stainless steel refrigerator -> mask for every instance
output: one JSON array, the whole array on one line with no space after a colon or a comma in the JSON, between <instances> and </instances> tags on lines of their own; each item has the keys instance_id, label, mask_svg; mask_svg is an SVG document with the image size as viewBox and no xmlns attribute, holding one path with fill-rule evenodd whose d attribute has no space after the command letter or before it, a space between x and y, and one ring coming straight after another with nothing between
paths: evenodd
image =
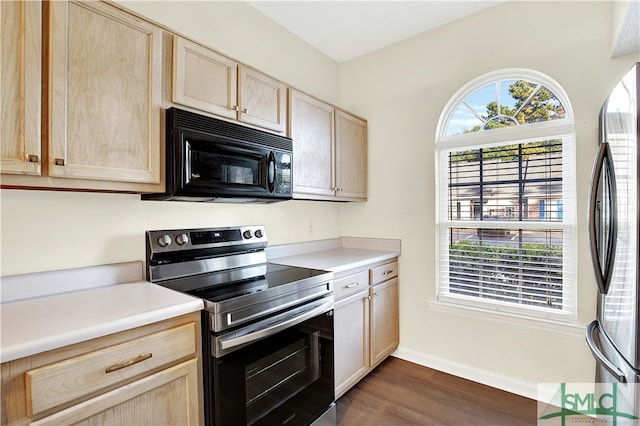
<instances>
[{"instance_id":1,"label":"stainless steel refrigerator","mask_svg":"<svg viewBox=\"0 0 640 426\"><path fill-rule=\"evenodd\" d=\"M598 289L597 318L587 328L587 342L597 362L595 380L605 392L610 392L614 383L619 394L616 413L633 413L640 418L640 395L638 391L640 380L640 317L639 313L640 293L639 276L640 260L638 248L639 240L639 186L638 177L640 161L638 145L640 139L639 132L640 63L637 63L616 86L603 105L600 115L600 141L594 167L590 191L589 222L592 258ZM618 418L607 413L602 419L610 424L625 425L640 425L640 420L623 416Z\"/></svg>"}]
</instances>

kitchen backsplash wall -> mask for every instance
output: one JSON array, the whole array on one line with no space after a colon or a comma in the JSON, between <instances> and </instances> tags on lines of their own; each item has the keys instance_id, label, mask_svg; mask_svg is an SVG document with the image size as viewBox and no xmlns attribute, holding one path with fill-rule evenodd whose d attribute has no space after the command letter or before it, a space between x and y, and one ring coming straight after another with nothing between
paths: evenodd
<instances>
[{"instance_id":1,"label":"kitchen backsplash wall","mask_svg":"<svg viewBox=\"0 0 640 426\"><path fill-rule=\"evenodd\" d=\"M149 229L162 229L223 226L245 224L265 224L270 243L275 244L337 237L338 213L336 204L299 201L253 205L142 201L139 195L42 191L2 190L0 194L1 206L1 275L9 275L136 260L145 260L144 232Z\"/></svg>"}]
</instances>

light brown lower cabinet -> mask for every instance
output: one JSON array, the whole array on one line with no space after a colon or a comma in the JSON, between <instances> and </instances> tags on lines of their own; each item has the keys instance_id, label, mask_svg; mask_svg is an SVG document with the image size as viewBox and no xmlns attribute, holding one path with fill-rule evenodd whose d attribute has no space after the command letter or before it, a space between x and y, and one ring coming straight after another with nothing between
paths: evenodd
<instances>
[{"instance_id":1,"label":"light brown lower cabinet","mask_svg":"<svg viewBox=\"0 0 640 426\"><path fill-rule=\"evenodd\" d=\"M390 262L371 265L362 269L351 271L335 280L334 285L334 293L336 300L334 311L335 383L335 397L339 398L398 348L399 340L398 276L397 259Z\"/></svg>"},{"instance_id":2,"label":"light brown lower cabinet","mask_svg":"<svg viewBox=\"0 0 640 426\"><path fill-rule=\"evenodd\" d=\"M398 281L396 277L385 282L375 285L370 289L371 305L371 366L376 366L398 347Z\"/></svg>"},{"instance_id":3,"label":"light brown lower cabinet","mask_svg":"<svg viewBox=\"0 0 640 426\"><path fill-rule=\"evenodd\" d=\"M50 425L101 424L138 425L185 425L198 424L196 412L192 406L197 402L197 362L195 358L183 363L173 366L109 392L83 402L39 420L31 423L33 426Z\"/></svg>"},{"instance_id":4,"label":"light brown lower cabinet","mask_svg":"<svg viewBox=\"0 0 640 426\"><path fill-rule=\"evenodd\" d=\"M344 393L367 374L369 370L369 291L365 290L337 302L334 309L334 331L335 365L334 370L336 398Z\"/></svg>"},{"instance_id":5,"label":"light brown lower cabinet","mask_svg":"<svg viewBox=\"0 0 640 426\"><path fill-rule=\"evenodd\" d=\"M202 368L199 354L201 347L199 312L183 316L8 362L2 364L2 425L55 425L94 424L146 425L201 425L203 420L201 381Z\"/></svg>"}]
</instances>

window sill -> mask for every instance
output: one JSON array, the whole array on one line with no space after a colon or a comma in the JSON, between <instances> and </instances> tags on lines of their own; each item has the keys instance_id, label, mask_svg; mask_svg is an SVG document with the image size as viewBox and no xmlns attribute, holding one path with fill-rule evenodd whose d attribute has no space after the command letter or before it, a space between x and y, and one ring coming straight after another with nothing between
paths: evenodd
<instances>
[{"instance_id":1,"label":"window sill","mask_svg":"<svg viewBox=\"0 0 640 426\"><path fill-rule=\"evenodd\" d=\"M513 314L501 312L497 312L440 301L430 301L426 303L431 311L451 314L490 321L503 324L512 325L520 327L539 331L550 332L570 337L585 339L586 325L582 325L575 323L561 323L549 320L529 318Z\"/></svg>"}]
</instances>

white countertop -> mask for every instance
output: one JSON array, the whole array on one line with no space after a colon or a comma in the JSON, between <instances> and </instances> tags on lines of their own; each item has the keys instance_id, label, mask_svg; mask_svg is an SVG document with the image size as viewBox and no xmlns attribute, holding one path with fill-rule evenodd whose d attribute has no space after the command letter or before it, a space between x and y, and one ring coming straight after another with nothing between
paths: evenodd
<instances>
[{"instance_id":1,"label":"white countertop","mask_svg":"<svg viewBox=\"0 0 640 426\"><path fill-rule=\"evenodd\" d=\"M368 265L374 263L391 259L397 257L400 253L396 251L374 250L368 249L339 247L331 249L275 258L270 258L269 262L274 263L329 271L337 273Z\"/></svg>"},{"instance_id":2,"label":"white countertop","mask_svg":"<svg viewBox=\"0 0 640 426\"><path fill-rule=\"evenodd\" d=\"M202 300L144 281L111 285L21 300L0 304L0 361L5 362L72 344L201 310L203 306Z\"/></svg>"},{"instance_id":3,"label":"white countertop","mask_svg":"<svg viewBox=\"0 0 640 426\"><path fill-rule=\"evenodd\" d=\"M5 362L137 327L198 311L204 308L203 300L142 280L142 262L126 263L3 277L0 287L0 362ZM391 259L400 255L400 240L367 239L343 237L338 239L274 246L268 262L330 271L337 273Z\"/></svg>"}]
</instances>

